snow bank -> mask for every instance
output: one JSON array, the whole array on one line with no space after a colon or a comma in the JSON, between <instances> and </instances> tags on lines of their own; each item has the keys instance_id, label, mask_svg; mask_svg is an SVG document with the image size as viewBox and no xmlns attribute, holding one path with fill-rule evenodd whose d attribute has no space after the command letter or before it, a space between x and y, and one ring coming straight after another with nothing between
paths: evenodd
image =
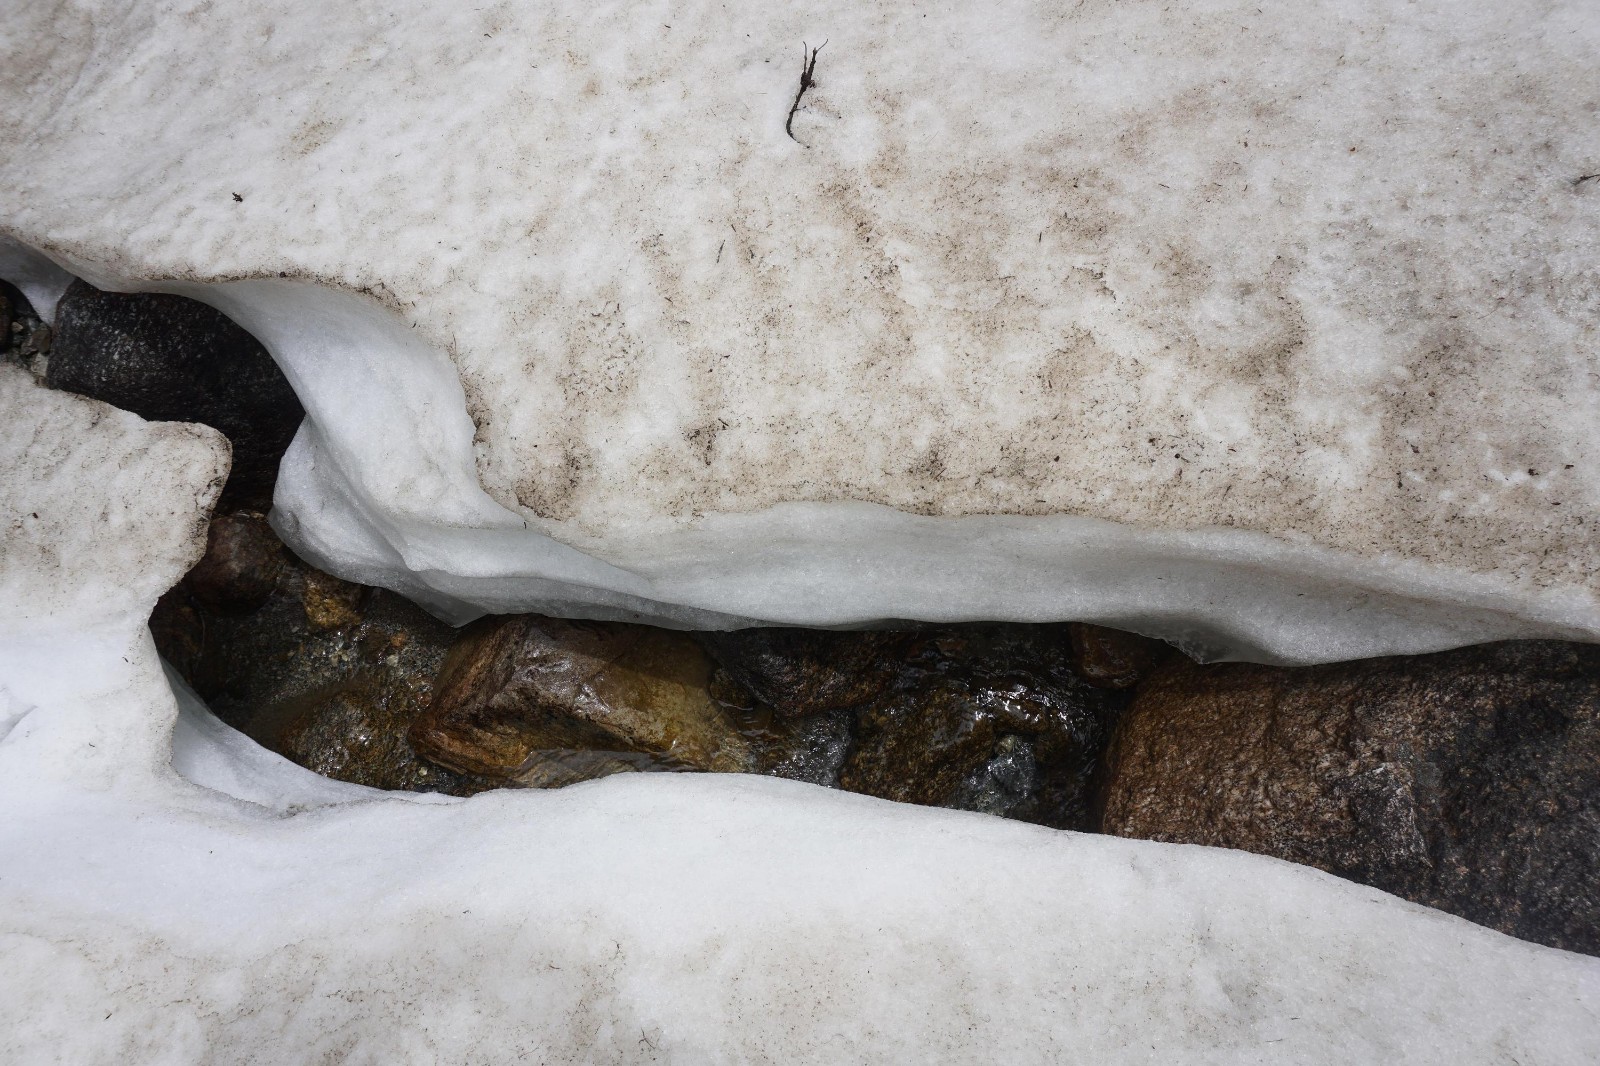
<instances>
[{"instance_id":1,"label":"snow bank","mask_svg":"<svg viewBox=\"0 0 1600 1066\"><path fill-rule=\"evenodd\" d=\"M796 5L466 5L420 0L294 16L242 0L154 0L125 9L89 3L24 6L0 30L23 60L1 69L1 270L48 298L52 263L107 286L183 291L219 305L262 337L301 391L309 419L285 467L276 523L295 547L339 574L404 590L450 618L513 608L710 625L1076 617L1168 636L1205 655L1308 662L1536 635L1593 639L1600 631L1595 545L1597 204L1600 85L1591 76L1600 25L1587 1L1365 3L954 3L927 10L818 0ZM822 43L816 79L785 135L803 41Z\"/></svg>"},{"instance_id":2,"label":"snow bank","mask_svg":"<svg viewBox=\"0 0 1600 1066\"><path fill-rule=\"evenodd\" d=\"M817 1062L1490 1062L1588 1063L1600 1041L1600 961L1527 944L1307 869L1239 853L1074 835L958 812L906 807L778 780L727 775L624 775L556 792L500 792L463 800L377 792L322 780L242 740L180 690L177 707L143 624L152 600L192 562L224 470L225 444L207 429L155 423L34 385L20 370L0 370L0 498L26 518L11 519L0 558L0 1061L23 1063Z\"/></svg>"}]
</instances>

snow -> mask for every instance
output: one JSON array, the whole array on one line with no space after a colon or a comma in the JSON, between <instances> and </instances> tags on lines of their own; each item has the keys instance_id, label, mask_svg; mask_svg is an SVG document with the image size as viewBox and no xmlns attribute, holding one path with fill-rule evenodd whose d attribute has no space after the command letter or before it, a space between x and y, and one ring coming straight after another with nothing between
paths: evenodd
<instances>
[{"instance_id":1,"label":"snow","mask_svg":"<svg viewBox=\"0 0 1600 1066\"><path fill-rule=\"evenodd\" d=\"M228 453L217 434L192 426L150 424L92 401L44 390L15 368L0 370L0 499L28 516L9 525L0 560L0 1062L39 1063L817 1062L1225 1062L1588 1063L1600 1041L1600 961L1521 942L1314 871L1242 853L1070 834L960 812L908 807L785 781L732 775L623 775L555 792L497 792L462 800L380 792L321 780L244 740L167 682L144 623L152 602L198 554Z\"/></svg>"},{"instance_id":2,"label":"snow","mask_svg":"<svg viewBox=\"0 0 1600 1066\"><path fill-rule=\"evenodd\" d=\"M1416 2L956 3L896 8L821 0L791 6L639 3L465 6L436 0L341 5L300 18L245 0L149 0L130 9L90 2L26 5L0 27L13 63L0 70L0 272L48 302L65 269L105 286L179 291L218 304L263 338L301 393L309 418L284 468L275 522L296 549L343 575L400 589L456 621L484 610L531 609L699 626L981 618L1096 620L1171 638L1206 656L1313 662L1535 635L1591 639L1600 633L1597 558L1596 206L1600 87L1590 75L1600 27L1588 0ZM803 42L823 42L814 87L784 135Z\"/></svg>"}]
</instances>

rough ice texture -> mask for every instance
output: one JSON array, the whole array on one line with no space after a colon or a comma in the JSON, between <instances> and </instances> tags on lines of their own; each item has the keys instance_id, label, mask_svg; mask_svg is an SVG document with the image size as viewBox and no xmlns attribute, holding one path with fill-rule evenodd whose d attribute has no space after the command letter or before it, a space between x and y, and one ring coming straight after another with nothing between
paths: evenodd
<instances>
[{"instance_id":1,"label":"rough ice texture","mask_svg":"<svg viewBox=\"0 0 1600 1066\"><path fill-rule=\"evenodd\" d=\"M790 782L733 775L625 775L557 792L499 792L464 800L386 793L321 779L246 741L165 680L143 620L157 591L176 580L203 544L203 517L218 492L227 449L212 431L147 423L94 402L48 392L7 371L0 493L73 549L48 558L29 540L0 558L0 619L28 618L0 628L0 1062L85 1064L577 1062L638 1063L1350 1062L1587 1064L1600 1040L1600 961L1524 943L1314 871L1240 853L1070 834L959 812L907 807ZM38 593L51 597L49 611L20 615Z\"/></svg>"},{"instance_id":2,"label":"rough ice texture","mask_svg":"<svg viewBox=\"0 0 1600 1066\"><path fill-rule=\"evenodd\" d=\"M1600 266L1600 161L1600 21L1588 0L1365 2L849 3L346 4L302 18L243 0L29 4L0 27L24 60L0 68L0 230L101 284L186 290L247 319L291 372L311 415L278 523L300 548L343 571L411 588L447 615L512 604L725 625L745 618L839 624L889 617L1096 617L1188 639L1214 653L1305 660L1434 648L1497 636L1600 633L1595 545ZM1062 589L1132 575L1108 528L1184 607L1131 584L1061 599ZM345 345L306 338L338 295L298 296L294 279L350 294ZM785 136L803 42L823 43L816 76ZM467 544L455 530L519 530L530 532ZM962 571L982 554L995 562L980 578Z\"/></svg>"}]
</instances>

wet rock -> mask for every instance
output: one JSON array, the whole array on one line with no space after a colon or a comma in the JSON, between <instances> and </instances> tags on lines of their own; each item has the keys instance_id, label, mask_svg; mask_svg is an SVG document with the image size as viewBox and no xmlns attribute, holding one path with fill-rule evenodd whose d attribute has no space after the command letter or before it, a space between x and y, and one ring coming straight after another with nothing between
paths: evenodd
<instances>
[{"instance_id":1,"label":"wet rock","mask_svg":"<svg viewBox=\"0 0 1600 1066\"><path fill-rule=\"evenodd\" d=\"M222 431L233 445L233 466L219 508L268 509L279 461L302 420L303 410L284 376L264 349L251 335L209 305L167 294L103 292L79 280L69 288L59 303L47 374L49 385L105 401L149 419L202 422Z\"/></svg>"},{"instance_id":2,"label":"wet rock","mask_svg":"<svg viewBox=\"0 0 1600 1066\"><path fill-rule=\"evenodd\" d=\"M180 584L161 596L154 609L149 624L154 642L162 658L171 664L194 688L204 666L206 622L185 584Z\"/></svg>"},{"instance_id":3,"label":"wet rock","mask_svg":"<svg viewBox=\"0 0 1600 1066\"><path fill-rule=\"evenodd\" d=\"M524 778L550 752L576 751L621 753L637 757L627 761L634 768L681 769L740 772L756 768L751 747L709 692L711 664L697 643L685 634L621 623L571 622L530 615L492 619L470 628L450 651L432 708L415 722L410 734L413 747L426 758L457 771L505 779Z\"/></svg>"},{"instance_id":4,"label":"wet rock","mask_svg":"<svg viewBox=\"0 0 1600 1066\"><path fill-rule=\"evenodd\" d=\"M766 627L700 635L703 643L731 678L780 715L804 715L862 705L882 693L894 678L895 665L913 638L911 634L885 631L839 631Z\"/></svg>"},{"instance_id":5,"label":"wet rock","mask_svg":"<svg viewBox=\"0 0 1600 1066\"><path fill-rule=\"evenodd\" d=\"M377 678L360 675L329 690L316 692L269 709L269 715L280 720L274 747L290 759L325 776L378 788L395 790L471 792L479 789L460 789L455 776L421 761L406 740L406 732L416 714L416 702L401 687Z\"/></svg>"},{"instance_id":6,"label":"wet rock","mask_svg":"<svg viewBox=\"0 0 1600 1066\"><path fill-rule=\"evenodd\" d=\"M1065 828L1089 827L1092 787L1106 737L1126 697L1091 687L1076 674L1063 626L966 626L922 635L920 651L905 658L889 692L858 712L853 746L839 774L840 787L897 801L984 811Z\"/></svg>"},{"instance_id":7,"label":"wet rock","mask_svg":"<svg viewBox=\"0 0 1600 1066\"><path fill-rule=\"evenodd\" d=\"M434 679L457 632L394 593L347 583L301 563L277 543L257 515L233 514L215 519L206 557L158 606L150 624L160 652L179 670L219 717L265 746L327 776L381 788L470 794L502 783L458 774L418 758L406 739L414 720L432 701Z\"/></svg>"},{"instance_id":8,"label":"wet rock","mask_svg":"<svg viewBox=\"0 0 1600 1066\"><path fill-rule=\"evenodd\" d=\"M1172 659L1143 684L1115 739L1105 792L1104 829L1120 835L1238 848L1308 864L1532 941L1600 955L1600 647L1549 642L1510 642L1433 655L1294 669L1235 664L1205 666Z\"/></svg>"},{"instance_id":9,"label":"wet rock","mask_svg":"<svg viewBox=\"0 0 1600 1066\"><path fill-rule=\"evenodd\" d=\"M830 787L839 787L839 776L853 742L855 715L848 711L840 710L775 720L753 735L760 760L759 773Z\"/></svg>"},{"instance_id":10,"label":"wet rock","mask_svg":"<svg viewBox=\"0 0 1600 1066\"><path fill-rule=\"evenodd\" d=\"M301 603L307 623L314 631L325 632L358 625L362 619L362 600L372 591L367 587L348 582L313 568L307 568L304 573Z\"/></svg>"},{"instance_id":11,"label":"wet rock","mask_svg":"<svg viewBox=\"0 0 1600 1066\"><path fill-rule=\"evenodd\" d=\"M992 758L968 775L955 792L948 806L1004 817L1016 817L1027 810L1040 786L1040 771L1031 739L1008 733L995 744Z\"/></svg>"},{"instance_id":12,"label":"wet rock","mask_svg":"<svg viewBox=\"0 0 1600 1066\"><path fill-rule=\"evenodd\" d=\"M549 750L534 752L510 782L522 787L539 788L557 788L626 772L655 771L673 769L650 756L627 752L575 750Z\"/></svg>"},{"instance_id":13,"label":"wet rock","mask_svg":"<svg viewBox=\"0 0 1600 1066\"><path fill-rule=\"evenodd\" d=\"M1091 684L1101 687L1119 689L1133 687L1167 655L1176 653L1170 645L1133 633L1085 623L1070 623L1067 627L1076 666L1080 675Z\"/></svg>"},{"instance_id":14,"label":"wet rock","mask_svg":"<svg viewBox=\"0 0 1600 1066\"><path fill-rule=\"evenodd\" d=\"M198 604L212 611L228 614L246 613L260 607L272 593L284 564L285 553L282 543L259 512L237 512L215 516L210 523L206 553L186 577L188 590Z\"/></svg>"}]
</instances>

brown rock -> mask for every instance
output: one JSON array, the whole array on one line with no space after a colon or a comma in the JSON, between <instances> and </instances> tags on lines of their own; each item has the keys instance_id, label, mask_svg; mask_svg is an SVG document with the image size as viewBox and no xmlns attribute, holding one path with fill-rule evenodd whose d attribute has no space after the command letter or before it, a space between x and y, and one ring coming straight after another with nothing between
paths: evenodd
<instances>
[{"instance_id":1,"label":"brown rock","mask_svg":"<svg viewBox=\"0 0 1600 1066\"><path fill-rule=\"evenodd\" d=\"M469 794L504 783L457 774L417 758L405 738L413 721L432 701L433 681L457 632L392 592L341 583L283 552L276 580L261 605L245 613L219 611L205 605L189 577L162 600L151 623L160 650L195 687L218 717L263 745L327 776L382 788Z\"/></svg>"},{"instance_id":2,"label":"brown rock","mask_svg":"<svg viewBox=\"0 0 1600 1066\"><path fill-rule=\"evenodd\" d=\"M1170 645L1137 634L1084 623L1070 623L1067 628L1078 673L1088 682L1099 687L1118 689L1133 687L1166 656L1174 652Z\"/></svg>"},{"instance_id":3,"label":"brown rock","mask_svg":"<svg viewBox=\"0 0 1600 1066\"><path fill-rule=\"evenodd\" d=\"M190 593L199 605L209 610L227 614L247 613L261 606L272 593L284 564L283 546L262 515L254 511L217 515L211 522L206 553L185 579Z\"/></svg>"},{"instance_id":4,"label":"brown rock","mask_svg":"<svg viewBox=\"0 0 1600 1066\"><path fill-rule=\"evenodd\" d=\"M341 580L312 567L305 567L302 600L306 621L314 629L324 631L333 630L357 625L362 619L361 603L365 587Z\"/></svg>"},{"instance_id":5,"label":"brown rock","mask_svg":"<svg viewBox=\"0 0 1600 1066\"><path fill-rule=\"evenodd\" d=\"M415 706L397 695L392 688L365 678L357 678L329 691L314 693L275 708L256 724L258 729L276 718L283 719L276 735L261 738L298 764L329 777L383 789L412 789L431 784L430 776L441 780L448 775L420 761L406 740L406 731L415 715Z\"/></svg>"},{"instance_id":6,"label":"brown rock","mask_svg":"<svg viewBox=\"0 0 1600 1066\"><path fill-rule=\"evenodd\" d=\"M489 619L470 628L450 651L432 708L412 725L411 744L427 758L457 771L502 778L524 778L552 752L607 752L649 757L623 761L634 767L742 772L756 767L751 748L707 690L712 666L693 639L681 633L621 623L569 622L526 615Z\"/></svg>"},{"instance_id":7,"label":"brown rock","mask_svg":"<svg viewBox=\"0 0 1600 1066\"><path fill-rule=\"evenodd\" d=\"M671 769L650 756L624 752L602 751L553 750L535 752L511 782L522 787L539 788L558 788L619 773Z\"/></svg>"},{"instance_id":8,"label":"brown rock","mask_svg":"<svg viewBox=\"0 0 1600 1066\"><path fill-rule=\"evenodd\" d=\"M1294 669L1238 664L1199 666L1175 657L1144 683L1115 737L1104 800L1104 829L1119 835L1238 848L1314 866L1535 942L1600 955L1600 647L1550 642L1511 642L1433 655Z\"/></svg>"},{"instance_id":9,"label":"brown rock","mask_svg":"<svg viewBox=\"0 0 1600 1066\"><path fill-rule=\"evenodd\" d=\"M1087 827L1092 783L1111 723L1126 698L1089 687L1073 670L1064 631L1058 626L992 625L931 631L920 636L919 652L903 661L890 691L857 713L854 742L839 774L839 787L897 801L981 811L1063 828Z\"/></svg>"},{"instance_id":10,"label":"brown rock","mask_svg":"<svg viewBox=\"0 0 1600 1066\"><path fill-rule=\"evenodd\" d=\"M841 771L840 784L843 789L912 804L944 806L953 798L965 779L990 759L999 734L996 716L983 698L961 682L936 679L927 684L895 695L861 712L856 746Z\"/></svg>"},{"instance_id":11,"label":"brown rock","mask_svg":"<svg viewBox=\"0 0 1600 1066\"><path fill-rule=\"evenodd\" d=\"M841 631L766 627L700 635L702 641L730 677L781 716L805 715L858 706L878 697L893 680L904 652L914 639L914 634L885 631Z\"/></svg>"},{"instance_id":12,"label":"brown rock","mask_svg":"<svg viewBox=\"0 0 1600 1066\"><path fill-rule=\"evenodd\" d=\"M193 685L201 674L205 648L205 620L181 583L161 597L154 608L149 624L153 639L159 654Z\"/></svg>"}]
</instances>

